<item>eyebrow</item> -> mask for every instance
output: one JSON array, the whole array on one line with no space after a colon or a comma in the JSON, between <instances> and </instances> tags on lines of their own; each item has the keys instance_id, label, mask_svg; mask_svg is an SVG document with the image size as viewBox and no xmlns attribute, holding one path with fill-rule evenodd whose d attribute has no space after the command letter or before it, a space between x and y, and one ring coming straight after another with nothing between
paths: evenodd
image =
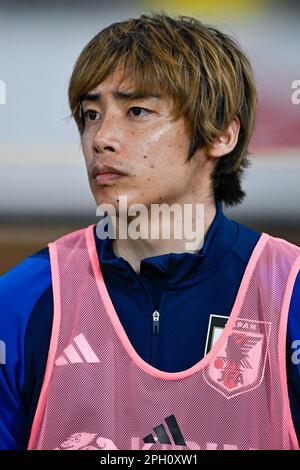
<instances>
[{"instance_id":1,"label":"eyebrow","mask_svg":"<svg viewBox=\"0 0 300 470\"><path fill-rule=\"evenodd\" d=\"M128 92L117 90L113 90L112 95L118 100L126 101L133 100L143 99L148 98L152 98L161 99L161 95L158 93L144 91L146 92L138 92L136 91ZM84 101L99 101L101 102L103 97L101 93L85 93L81 95L80 94L79 101L81 103Z\"/></svg>"}]
</instances>

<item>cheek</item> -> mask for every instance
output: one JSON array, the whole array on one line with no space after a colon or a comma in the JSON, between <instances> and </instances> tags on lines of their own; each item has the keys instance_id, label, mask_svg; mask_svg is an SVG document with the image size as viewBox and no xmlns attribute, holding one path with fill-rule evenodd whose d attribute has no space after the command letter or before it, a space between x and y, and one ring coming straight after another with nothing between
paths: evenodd
<instances>
[{"instance_id":1,"label":"cheek","mask_svg":"<svg viewBox=\"0 0 300 470\"><path fill-rule=\"evenodd\" d=\"M88 149L88 140L85 134L83 134L81 138L81 147L84 154L86 154Z\"/></svg>"},{"instance_id":2,"label":"cheek","mask_svg":"<svg viewBox=\"0 0 300 470\"><path fill-rule=\"evenodd\" d=\"M85 161L86 165L88 166L90 161L92 160L92 155L93 155L91 146L90 145L86 137L82 137L81 140L81 148Z\"/></svg>"},{"instance_id":3,"label":"cheek","mask_svg":"<svg viewBox=\"0 0 300 470\"><path fill-rule=\"evenodd\" d=\"M146 188L150 191L155 192L164 198L169 194L177 194L184 190L189 174L189 169L185 162L187 157L188 149L188 141L185 135L172 133L172 135L165 136L153 145L148 145L148 151L147 158L143 158L145 171L143 179Z\"/></svg>"},{"instance_id":4,"label":"cheek","mask_svg":"<svg viewBox=\"0 0 300 470\"><path fill-rule=\"evenodd\" d=\"M185 163L188 153L188 142L185 135L176 135L172 133L172 135L165 136L154 144L150 143L147 144L147 148L143 148L145 150L143 159L146 169L147 167L150 173L154 173L161 177L178 174L186 171ZM148 158L145 158L146 154Z\"/></svg>"}]
</instances>

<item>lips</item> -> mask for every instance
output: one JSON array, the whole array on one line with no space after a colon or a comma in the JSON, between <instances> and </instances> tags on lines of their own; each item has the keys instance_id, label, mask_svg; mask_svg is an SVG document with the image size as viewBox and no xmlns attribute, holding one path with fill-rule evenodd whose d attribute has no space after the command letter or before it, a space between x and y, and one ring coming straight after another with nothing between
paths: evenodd
<instances>
[{"instance_id":1,"label":"lips","mask_svg":"<svg viewBox=\"0 0 300 470\"><path fill-rule=\"evenodd\" d=\"M108 165L95 165L92 170L91 173L91 178L93 179L94 183L98 185L102 185L107 183L112 180L115 180L128 175L128 174L118 168Z\"/></svg>"},{"instance_id":2,"label":"lips","mask_svg":"<svg viewBox=\"0 0 300 470\"><path fill-rule=\"evenodd\" d=\"M114 173L103 173L97 175L94 180L95 184L102 185L108 183L109 181L119 179L124 177L124 175L122 175Z\"/></svg>"},{"instance_id":3,"label":"lips","mask_svg":"<svg viewBox=\"0 0 300 470\"><path fill-rule=\"evenodd\" d=\"M94 179L99 175L103 175L107 174L112 175L126 176L129 175L125 172L115 167L107 165L97 165L95 166L94 166L91 172L91 176L93 180Z\"/></svg>"}]
</instances>

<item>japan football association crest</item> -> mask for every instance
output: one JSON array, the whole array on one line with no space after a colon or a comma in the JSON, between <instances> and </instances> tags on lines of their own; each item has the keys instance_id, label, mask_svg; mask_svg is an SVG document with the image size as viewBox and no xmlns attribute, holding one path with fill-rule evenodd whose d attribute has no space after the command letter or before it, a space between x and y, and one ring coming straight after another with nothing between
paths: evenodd
<instances>
[{"instance_id":1,"label":"japan football association crest","mask_svg":"<svg viewBox=\"0 0 300 470\"><path fill-rule=\"evenodd\" d=\"M212 359L203 371L204 377L207 383L223 395L228 399L256 388L262 381L264 374L270 330L270 322L261 322L244 319L239 319L232 330L220 351Z\"/></svg>"}]
</instances>

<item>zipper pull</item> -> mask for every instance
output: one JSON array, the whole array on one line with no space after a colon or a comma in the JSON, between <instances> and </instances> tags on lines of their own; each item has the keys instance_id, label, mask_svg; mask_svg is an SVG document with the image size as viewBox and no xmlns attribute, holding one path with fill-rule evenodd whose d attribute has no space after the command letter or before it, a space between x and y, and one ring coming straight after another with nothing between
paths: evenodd
<instances>
[{"instance_id":1,"label":"zipper pull","mask_svg":"<svg viewBox=\"0 0 300 470\"><path fill-rule=\"evenodd\" d=\"M152 315L153 321L152 323L153 329L152 331L153 335L158 335L159 333L159 321L160 313L156 310L155 310Z\"/></svg>"}]
</instances>

